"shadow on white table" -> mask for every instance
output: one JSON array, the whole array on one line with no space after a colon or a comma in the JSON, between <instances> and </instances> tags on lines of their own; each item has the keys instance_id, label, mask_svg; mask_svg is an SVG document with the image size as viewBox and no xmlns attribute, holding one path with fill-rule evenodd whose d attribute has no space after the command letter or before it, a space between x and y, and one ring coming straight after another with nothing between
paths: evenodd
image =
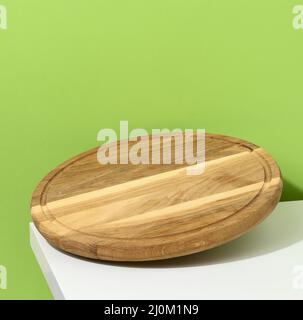
<instances>
[{"instance_id":1,"label":"shadow on white table","mask_svg":"<svg viewBox=\"0 0 303 320\"><path fill-rule=\"evenodd\" d=\"M119 263L101 262L84 259L61 252L47 243L31 222L30 227L31 245L55 299L206 299L303 299L303 201L281 202L273 213L262 223L247 234L231 242L208 251L184 257L155 262L133 263Z\"/></svg>"}]
</instances>

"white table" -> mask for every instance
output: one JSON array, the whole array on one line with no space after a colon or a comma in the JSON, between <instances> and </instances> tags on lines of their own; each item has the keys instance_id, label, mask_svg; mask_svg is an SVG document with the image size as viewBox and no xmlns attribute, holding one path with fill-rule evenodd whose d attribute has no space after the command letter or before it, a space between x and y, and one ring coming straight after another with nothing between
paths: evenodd
<instances>
[{"instance_id":1,"label":"white table","mask_svg":"<svg viewBox=\"0 0 303 320\"><path fill-rule=\"evenodd\" d=\"M31 222L30 227L30 233L31 245L55 299L161 299L303 299L303 201L281 202L273 213L267 219L248 234L223 246L204 252L186 257L157 262L141 263L113 263L90 261L66 254L49 245L40 234Z\"/></svg>"}]
</instances>

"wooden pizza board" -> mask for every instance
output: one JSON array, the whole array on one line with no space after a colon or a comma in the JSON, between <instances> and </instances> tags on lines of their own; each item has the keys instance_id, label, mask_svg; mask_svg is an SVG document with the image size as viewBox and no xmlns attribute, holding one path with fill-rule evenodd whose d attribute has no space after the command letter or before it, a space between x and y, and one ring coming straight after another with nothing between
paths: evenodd
<instances>
[{"instance_id":1,"label":"wooden pizza board","mask_svg":"<svg viewBox=\"0 0 303 320\"><path fill-rule=\"evenodd\" d=\"M116 261L140 261L164 259L186 255L210 249L240 236L248 231L261 221L272 211L279 201L282 189L282 181L279 168L271 156L258 146L239 139L218 135L206 134L206 165L204 173L199 175L187 175L188 164L170 164L113 164L101 165L97 160L98 148L86 152L62 164L47 175L39 184L33 194L31 208L32 218L37 228L50 244L66 252L89 258Z\"/></svg>"}]
</instances>

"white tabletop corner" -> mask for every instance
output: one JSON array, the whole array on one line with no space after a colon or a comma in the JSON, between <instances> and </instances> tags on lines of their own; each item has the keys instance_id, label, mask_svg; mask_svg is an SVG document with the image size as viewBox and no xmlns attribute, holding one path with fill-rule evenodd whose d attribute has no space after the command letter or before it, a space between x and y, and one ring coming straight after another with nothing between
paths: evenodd
<instances>
[{"instance_id":1,"label":"white tabletop corner","mask_svg":"<svg viewBox=\"0 0 303 320\"><path fill-rule=\"evenodd\" d=\"M303 201L293 201L291 202L281 202L268 218L249 233L236 240L211 250L190 256L156 262L138 263L112 263L87 260L61 252L53 247L43 238L34 225L30 222L30 239L32 248L55 299L99 299L103 300L142 299L248 299L303 299Z\"/></svg>"}]
</instances>

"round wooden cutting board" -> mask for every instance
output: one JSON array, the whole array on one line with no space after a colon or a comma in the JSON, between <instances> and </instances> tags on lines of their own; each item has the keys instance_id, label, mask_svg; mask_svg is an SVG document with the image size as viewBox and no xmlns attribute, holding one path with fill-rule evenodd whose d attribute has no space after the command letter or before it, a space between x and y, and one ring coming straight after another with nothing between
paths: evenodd
<instances>
[{"instance_id":1,"label":"round wooden cutting board","mask_svg":"<svg viewBox=\"0 0 303 320\"><path fill-rule=\"evenodd\" d=\"M82 154L64 163L47 175L39 184L33 195L31 207L32 218L39 231L53 246L70 253L89 258L117 261L138 261L163 259L186 255L215 247L240 236L260 222L274 209L280 198L282 187L282 181L279 168L273 159L261 148L245 141L225 136L206 134L205 171L199 175L188 175L186 170L189 165L171 164L152 164L148 165L118 164L101 165L97 160L97 148Z\"/></svg>"}]
</instances>

